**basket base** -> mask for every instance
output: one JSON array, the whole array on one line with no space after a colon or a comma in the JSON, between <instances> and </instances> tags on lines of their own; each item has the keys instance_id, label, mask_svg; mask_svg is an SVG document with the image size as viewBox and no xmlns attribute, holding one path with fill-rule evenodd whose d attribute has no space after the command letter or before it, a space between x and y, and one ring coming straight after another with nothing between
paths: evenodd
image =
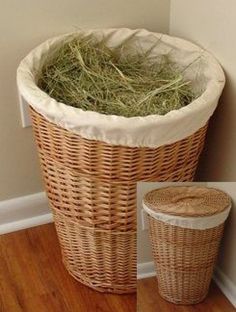
<instances>
[{"instance_id":1,"label":"basket base","mask_svg":"<svg viewBox=\"0 0 236 312\"><path fill-rule=\"evenodd\" d=\"M197 304L201 302L206 298L207 294L207 293L202 296L202 297L194 299L190 300L192 299L185 300L183 299L179 299L167 296L161 293L159 289L159 295L165 300L171 303L178 305L193 305Z\"/></svg>"},{"instance_id":2,"label":"basket base","mask_svg":"<svg viewBox=\"0 0 236 312\"><path fill-rule=\"evenodd\" d=\"M75 274L70 270L66 267L65 262L64 264L69 274L75 279L82 284L96 291L103 293L110 293L122 295L123 294L129 294L136 293L137 290L135 285L125 285L125 289L123 285L106 285L102 284L102 285L94 280L94 281L89 280L78 274Z\"/></svg>"}]
</instances>

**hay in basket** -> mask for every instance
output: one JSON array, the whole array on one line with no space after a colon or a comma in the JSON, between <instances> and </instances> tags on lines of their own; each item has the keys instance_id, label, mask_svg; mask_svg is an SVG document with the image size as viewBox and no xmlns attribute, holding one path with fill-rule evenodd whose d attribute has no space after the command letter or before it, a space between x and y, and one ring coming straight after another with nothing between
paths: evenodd
<instances>
[{"instance_id":1,"label":"hay in basket","mask_svg":"<svg viewBox=\"0 0 236 312\"><path fill-rule=\"evenodd\" d=\"M183 71L166 56L162 56L154 59L150 56L151 48L146 51L125 43L115 48L108 48L103 41L99 40L93 35L87 36L78 36L67 41L63 46L56 50L52 56L46 60L39 77L38 86L56 100L71 106L80 108L86 111L95 111L103 114L129 117L140 116L145 116L153 114L164 115L172 110L176 110L191 103L196 97L192 89L190 81L184 78Z\"/></svg>"}]
</instances>

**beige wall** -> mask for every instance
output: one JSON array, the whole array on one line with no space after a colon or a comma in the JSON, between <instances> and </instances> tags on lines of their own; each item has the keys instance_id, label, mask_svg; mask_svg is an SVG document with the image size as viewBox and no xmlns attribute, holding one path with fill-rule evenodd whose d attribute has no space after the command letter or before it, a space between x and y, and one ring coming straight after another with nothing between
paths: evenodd
<instances>
[{"instance_id":1,"label":"beige wall","mask_svg":"<svg viewBox=\"0 0 236 312\"><path fill-rule=\"evenodd\" d=\"M77 27L114 27L125 26L133 28L142 27L155 31L167 32L169 21L169 0L148 0L148 6L146 0L122 0L118 1L112 0L70 0L66 1L62 0L41 1L19 0L4 1L0 0L1 7L0 14L0 27L1 31L0 42L0 156L0 200L15 197L40 191L42 187L37 156L32 141L32 133L30 128L24 129L21 126L20 116L16 93L15 74L18 63L25 56L28 51L41 42L51 36L73 30Z\"/></svg>"},{"instance_id":2,"label":"beige wall","mask_svg":"<svg viewBox=\"0 0 236 312\"><path fill-rule=\"evenodd\" d=\"M235 33L236 21L235 17L236 5L236 0L228 0L226 5L224 0L171 0L170 34L187 38L201 45L212 52L221 62L227 74L227 85L224 92L221 103L216 112L212 120L207 143L207 148L202 161L202 165L199 174L199 179L207 181L236 181L236 168L235 164L236 154L236 92L236 60L235 56L236 46Z\"/></svg>"}]
</instances>

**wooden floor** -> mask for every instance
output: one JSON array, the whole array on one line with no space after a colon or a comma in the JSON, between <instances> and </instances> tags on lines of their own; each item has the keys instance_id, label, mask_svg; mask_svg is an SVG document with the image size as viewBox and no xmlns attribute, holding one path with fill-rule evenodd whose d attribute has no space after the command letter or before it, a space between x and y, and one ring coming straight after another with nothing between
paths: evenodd
<instances>
[{"instance_id":1,"label":"wooden floor","mask_svg":"<svg viewBox=\"0 0 236 312\"><path fill-rule=\"evenodd\" d=\"M221 292L215 284L212 284L210 290L209 294L205 301L199 304L191 306L183 306L175 305L166 301L159 296L158 291L156 278L149 278L138 281L137 297L137 312L236 312L236 310Z\"/></svg>"},{"instance_id":2,"label":"wooden floor","mask_svg":"<svg viewBox=\"0 0 236 312\"><path fill-rule=\"evenodd\" d=\"M61 261L60 251L55 231L53 224L49 224L22 231L0 236L0 312L136 312L136 295L115 295L103 294L96 292L74 280L66 271ZM213 283L208 297L203 303L193 306L177 306L167 302L158 295L157 283L155 277L138 281L138 305L137 312L236 312L236 310L223 295L219 289Z\"/></svg>"},{"instance_id":3,"label":"wooden floor","mask_svg":"<svg viewBox=\"0 0 236 312\"><path fill-rule=\"evenodd\" d=\"M13 233L0 236L0 311L3 312L136 312L136 295L115 295L103 294L96 292L74 280L67 272L61 262L60 251L53 224L49 224Z\"/></svg>"}]
</instances>

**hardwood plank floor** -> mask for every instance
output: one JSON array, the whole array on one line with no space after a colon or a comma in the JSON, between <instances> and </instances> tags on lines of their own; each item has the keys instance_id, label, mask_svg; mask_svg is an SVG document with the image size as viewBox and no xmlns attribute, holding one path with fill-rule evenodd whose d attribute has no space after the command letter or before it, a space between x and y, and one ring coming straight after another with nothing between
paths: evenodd
<instances>
[{"instance_id":1,"label":"hardwood plank floor","mask_svg":"<svg viewBox=\"0 0 236 312\"><path fill-rule=\"evenodd\" d=\"M0 312L136 312L136 295L118 295L102 294L91 289L83 285L76 281L68 274L61 261L60 250L53 223L13 233L0 236ZM158 294L157 283L155 277L138 281L138 312L236 312L236 310L224 296L215 284L212 284L209 295L204 302L193 306L177 306L162 299Z\"/></svg>"},{"instance_id":2,"label":"hardwood plank floor","mask_svg":"<svg viewBox=\"0 0 236 312\"><path fill-rule=\"evenodd\" d=\"M159 296L158 291L157 282L155 277L151 278L143 279L138 281L137 292L137 312L236 312L236 310L222 293L216 285L212 283L208 297L201 303L196 305L188 306L183 306L175 305L166 301Z\"/></svg>"},{"instance_id":3,"label":"hardwood plank floor","mask_svg":"<svg viewBox=\"0 0 236 312\"><path fill-rule=\"evenodd\" d=\"M136 312L136 295L118 295L102 294L84 286L75 280L68 274L61 261L60 249L53 224L49 224L0 236L0 311L3 312Z\"/></svg>"}]
</instances>

